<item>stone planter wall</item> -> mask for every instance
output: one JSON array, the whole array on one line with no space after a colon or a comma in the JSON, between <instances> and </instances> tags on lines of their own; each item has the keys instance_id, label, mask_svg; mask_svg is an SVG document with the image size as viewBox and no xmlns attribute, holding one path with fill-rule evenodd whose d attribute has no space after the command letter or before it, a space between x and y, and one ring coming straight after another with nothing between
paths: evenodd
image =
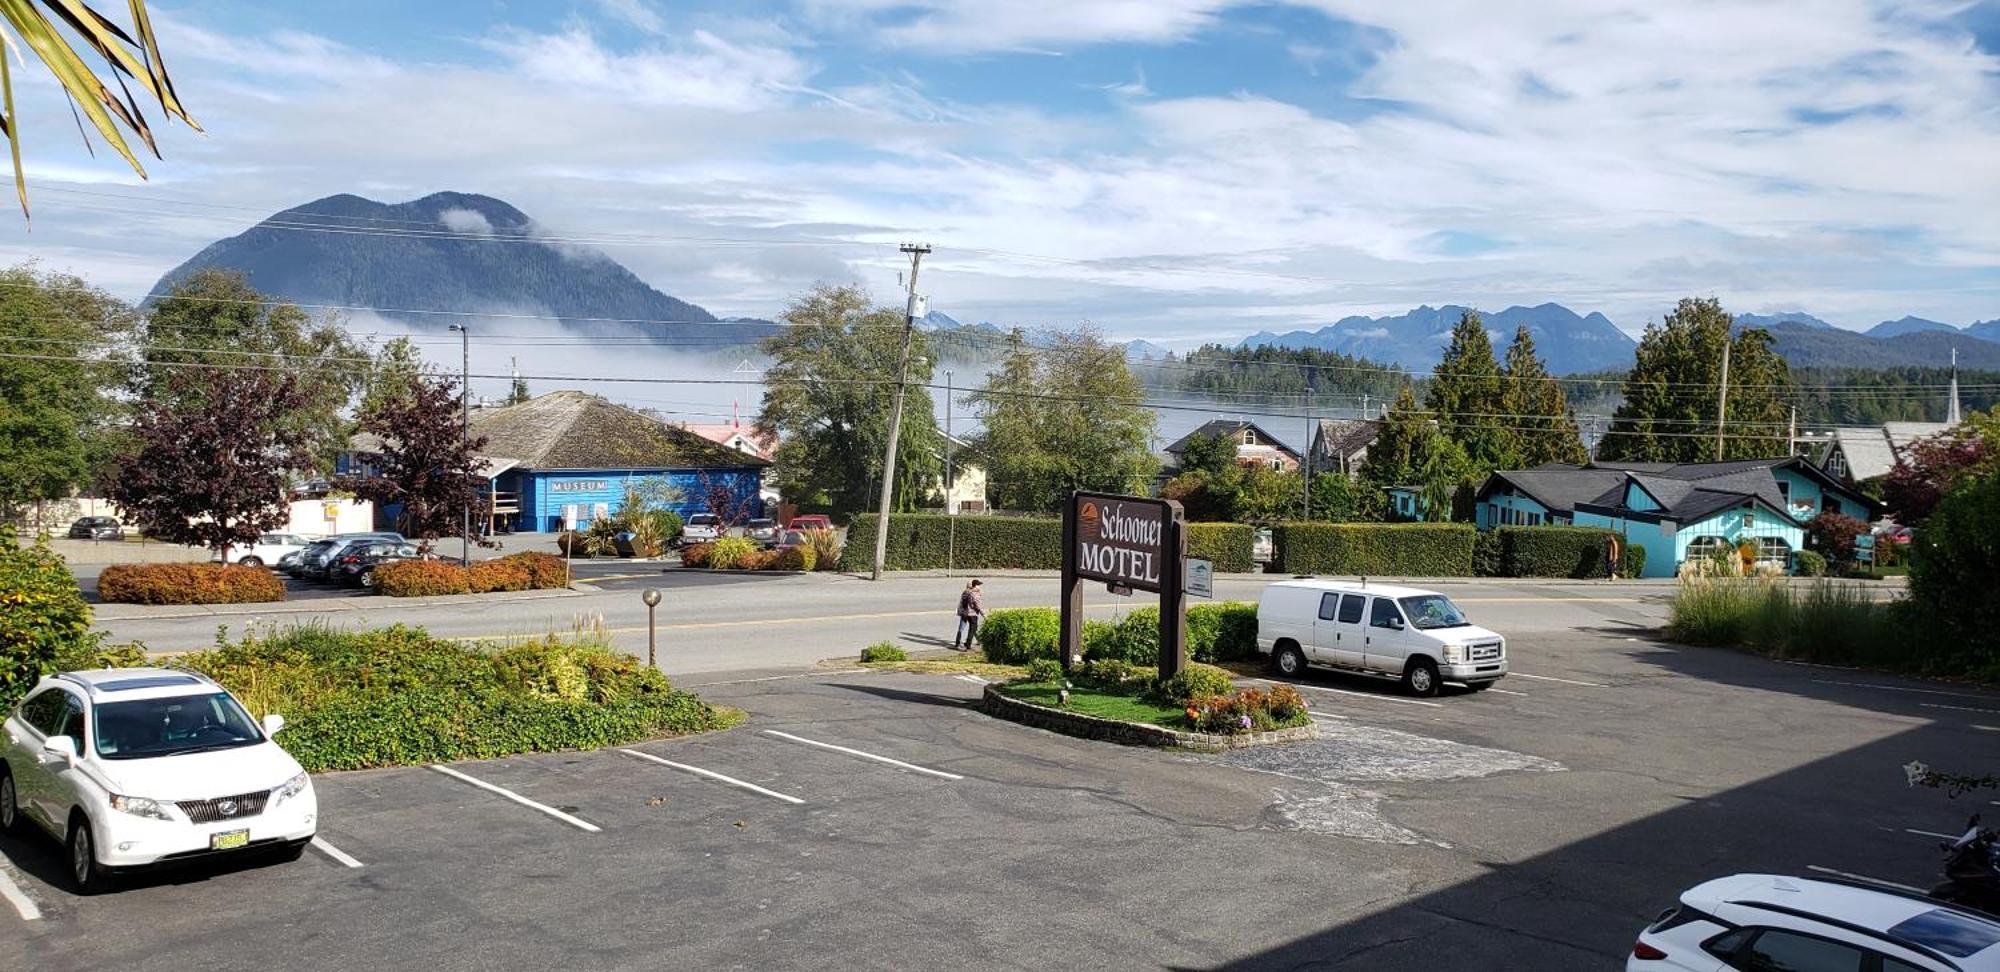
<instances>
[{"instance_id":1,"label":"stone planter wall","mask_svg":"<svg viewBox=\"0 0 2000 972\"><path fill-rule=\"evenodd\" d=\"M1033 727L1081 738L1138 746L1171 747L1216 751L1319 738L1318 724L1270 731L1227 735L1175 730L1160 726L1106 719L1075 712L1054 709L1009 697L1000 692L998 685L988 684L978 707L987 714Z\"/></svg>"}]
</instances>

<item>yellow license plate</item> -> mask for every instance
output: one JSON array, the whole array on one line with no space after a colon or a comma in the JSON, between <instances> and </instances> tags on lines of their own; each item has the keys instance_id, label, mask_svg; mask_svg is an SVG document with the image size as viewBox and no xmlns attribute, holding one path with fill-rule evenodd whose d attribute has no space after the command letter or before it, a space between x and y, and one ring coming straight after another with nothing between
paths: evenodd
<instances>
[{"instance_id":1,"label":"yellow license plate","mask_svg":"<svg viewBox=\"0 0 2000 972\"><path fill-rule=\"evenodd\" d=\"M212 834L210 844L211 850L226 850L242 848L248 845L251 833L246 829L236 830Z\"/></svg>"}]
</instances>

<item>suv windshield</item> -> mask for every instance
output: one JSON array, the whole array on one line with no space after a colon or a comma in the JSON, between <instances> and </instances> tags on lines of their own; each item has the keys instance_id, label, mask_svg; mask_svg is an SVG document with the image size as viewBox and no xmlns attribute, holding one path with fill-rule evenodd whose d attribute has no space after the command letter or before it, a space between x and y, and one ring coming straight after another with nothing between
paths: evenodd
<instances>
[{"instance_id":1,"label":"suv windshield","mask_svg":"<svg viewBox=\"0 0 2000 972\"><path fill-rule=\"evenodd\" d=\"M220 692L206 695L189 695L106 703L96 706L96 750L105 759L148 758L260 744L265 736L230 694Z\"/></svg>"},{"instance_id":2,"label":"suv windshield","mask_svg":"<svg viewBox=\"0 0 2000 972\"><path fill-rule=\"evenodd\" d=\"M718 519L715 515L709 514L697 514L690 517L687 521L689 525L706 526L715 525L719 523Z\"/></svg>"},{"instance_id":3,"label":"suv windshield","mask_svg":"<svg viewBox=\"0 0 2000 972\"><path fill-rule=\"evenodd\" d=\"M1459 609L1445 595L1429 594L1402 598L1398 602L1416 628L1425 630L1466 626L1470 624Z\"/></svg>"}]
</instances>

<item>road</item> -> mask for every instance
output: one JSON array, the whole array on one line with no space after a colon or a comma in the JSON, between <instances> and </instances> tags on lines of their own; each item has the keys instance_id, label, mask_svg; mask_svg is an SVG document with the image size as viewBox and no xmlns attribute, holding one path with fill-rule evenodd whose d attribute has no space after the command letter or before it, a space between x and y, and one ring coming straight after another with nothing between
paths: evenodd
<instances>
[{"instance_id":1,"label":"road","mask_svg":"<svg viewBox=\"0 0 2000 972\"><path fill-rule=\"evenodd\" d=\"M62 851L51 839L0 836L0 888L13 887L35 916L0 903L0 968L65 971L107 968L318 969L1005 968L1593 971L1619 967L1637 929L1694 882L1743 870L1812 875L1830 870L1923 887L1936 880L1936 840L1988 800L1906 787L1900 765L1914 758L1965 773L1995 772L2000 693L1660 644L1627 624L1651 606L1615 600L1499 600L1526 595L1469 585L1462 593L1512 639L1514 675L1490 692L1410 700L1383 683L1316 675L1303 680L1324 739L1210 757L1096 744L993 720L966 707L983 686L952 676L772 669L683 677L681 683L752 714L736 731L597 752L548 754L404 769L321 775L322 845L294 865L231 863L134 877L117 893L82 899L61 890ZM757 586L785 593L771 618L829 602L855 613L857 581ZM956 582L923 581L891 603L923 605ZM540 805L528 806L463 781L468 776ZM716 595L719 613L749 608Z\"/></svg>"},{"instance_id":2,"label":"road","mask_svg":"<svg viewBox=\"0 0 2000 972\"><path fill-rule=\"evenodd\" d=\"M138 640L154 651L195 650L212 646L218 624L238 633L253 616L260 624L320 623L349 628L401 624L425 627L437 635L460 638L531 637L600 623L620 649L643 655L646 647L646 610L638 594L647 585L664 592L657 613L660 667L671 675L799 665L856 653L864 646L887 639L911 649L947 648L953 635L953 611L964 579L896 574L880 583L840 574L718 574L632 569L625 567L596 581L619 589L530 599L414 605L374 596L285 604L263 612L176 616L177 609L100 607L98 627L117 642ZM1481 581L1441 585L1478 623L1516 637L1587 627L1649 629L1664 620L1666 588L1658 585ZM1053 575L984 577L988 609L1057 604L1058 585ZM1088 616L1108 619L1153 601L1142 595L1116 598L1098 588L1085 594ZM1223 575L1216 580L1217 598L1252 600L1275 576Z\"/></svg>"}]
</instances>

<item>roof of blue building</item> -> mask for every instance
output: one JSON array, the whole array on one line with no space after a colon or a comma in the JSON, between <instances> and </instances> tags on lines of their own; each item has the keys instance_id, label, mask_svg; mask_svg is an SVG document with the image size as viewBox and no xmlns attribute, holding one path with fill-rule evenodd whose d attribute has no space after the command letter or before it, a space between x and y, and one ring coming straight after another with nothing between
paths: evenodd
<instances>
[{"instance_id":1,"label":"roof of blue building","mask_svg":"<svg viewBox=\"0 0 2000 972\"><path fill-rule=\"evenodd\" d=\"M521 467L536 470L589 469L713 469L769 466L767 461L712 442L702 436L602 398L578 391L568 390L546 393L516 405L478 409L471 415L472 435L486 440L481 454L506 457Z\"/></svg>"},{"instance_id":2,"label":"roof of blue building","mask_svg":"<svg viewBox=\"0 0 2000 972\"><path fill-rule=\"evenodd\" d=\"M1554 513L1570 513L1580 506L1599 511L1640 512L1657 518L1687 521L1699 519L1754 499L1780 512L1788 507L1772 472L1788 467L1872 510L1872 502L1850 490L1801 457L1780 457L1712 463L1602 463L1587 467L1553 463L1527 470L1496 471L1478 493L1483 500L1500 484L1510 485ZM1661 506L1658 510L1632 511L1626 505L1628 485L1636 484Z\"/></svg>"}]
</instances>

